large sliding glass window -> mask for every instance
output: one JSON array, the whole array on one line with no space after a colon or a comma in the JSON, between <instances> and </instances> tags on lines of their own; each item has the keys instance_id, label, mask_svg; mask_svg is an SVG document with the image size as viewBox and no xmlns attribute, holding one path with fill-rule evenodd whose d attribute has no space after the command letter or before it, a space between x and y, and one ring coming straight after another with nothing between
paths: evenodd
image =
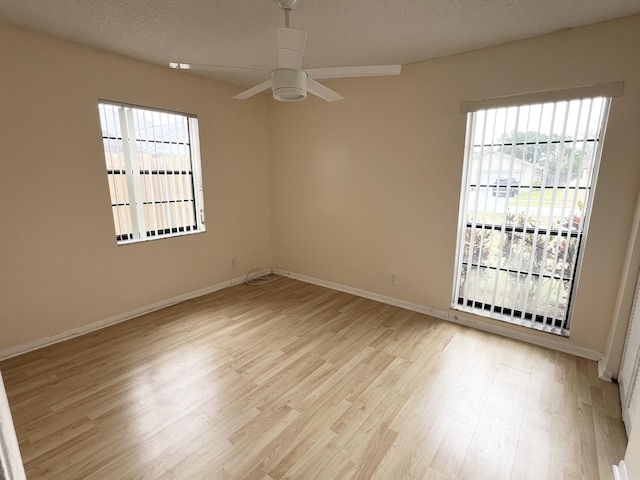
<instances>
[{"instance_id":1,"label":"large sliding glass window","mask_svg":"<svg viewBox=\"0 0 640 480\"><path fill-rule=\"evenodd\" d=\"M462 192L453 308L565 335L569 334L569 320L591 208L609 102L606 96L581 97L578 91L577 98L527 103L526 95L519 104L471 109L468 113L465 170Z\"/></svg>"}]
</instances>

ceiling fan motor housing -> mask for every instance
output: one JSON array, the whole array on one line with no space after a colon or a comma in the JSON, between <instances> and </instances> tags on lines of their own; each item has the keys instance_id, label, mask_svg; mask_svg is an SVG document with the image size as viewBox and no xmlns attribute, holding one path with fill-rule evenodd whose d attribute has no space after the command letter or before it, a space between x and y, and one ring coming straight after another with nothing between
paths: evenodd
<instances>
[{"instance_id":1,"label":"ceiling fan motor housing","mask_svg":"<svg viewBox=\"0 0 640 480\"><path fill-rule=\"evenodd\" d=\"M280 101L291 102L300 101L306 99L307 95L307 75L305 71L292 69L281 68L275 70L272 74L272 90L273 98Z\"/></svg>"}]
</instances>

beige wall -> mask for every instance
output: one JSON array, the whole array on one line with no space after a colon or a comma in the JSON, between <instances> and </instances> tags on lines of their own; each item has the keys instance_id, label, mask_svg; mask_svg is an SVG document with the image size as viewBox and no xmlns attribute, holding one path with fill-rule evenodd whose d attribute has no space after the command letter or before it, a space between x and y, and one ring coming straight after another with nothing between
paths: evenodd
<instances>
[{"instance_id":1,"label":"beige wall","mask_svg":"<svg viewBox=\"0 0 640 480\"><path fill-rule=\"evenodd\" d=\"M267 97L244 103L228 99L238 90L181 73L0 25L0 146L2 169L0 176L0 214L2 233L0 244L0 352L91 324L240 276L251 268L271 265L269 183ZM116 246L97 105L100 98L198 114L205 193L207 233L123 246ZM231 257L237 257L238 268L231 270Z\"/></svg>"},{"instance_id":2,"label":"beige wall","mask_svg":"<svg viewBox=\"0 0 640 480\"><path fill-rule=\"evenodd\" d=\"M625 81L624 96L613 101L570 336L561 342L603 353L616 304L640 177L640 62L635 61L640 40L640 16L558 33L404 67L400 77L339 80L329 84L346 98L334 105L311 99L296 105L270 104L272 199L274 265L281 269L450 312L465 127L465 116L458 113L461 101L619 81ZM388 272L397 274L397 286L388 285Z\"/></svg>"},{"instance_id":3,"label":"beige wall","mask_svg":"<svg viewBox=\"0 0 640 480\"><path fill-rule=\"evenodd\" d=\"M623 268L640 180L640 65L633 61L640 38L640 17L633 17L403 67L400 77L340 80L330 84L347 98L331 105L313 98L298 104L279 104L264 95L243 103L228 99L237 89L177 72L4 26L0 27L0 95L3 174L0 178L2 234L0 291L2 296L0 351L90 324L236 277L253 267L272 266L448 312L451 299L465 119L458 111L460 101L624 80L625 94L613 102L582 275L569 344L603 353L614 315L624 316L625 295ZM198 114L200 123L208 232L202 234L125 246L115 245L96 105L98 97ZM397 274L397 286L388 285L388 272ZM230 268L230 258L238 257L238 269Z\"/></svg>"}]
</instances>

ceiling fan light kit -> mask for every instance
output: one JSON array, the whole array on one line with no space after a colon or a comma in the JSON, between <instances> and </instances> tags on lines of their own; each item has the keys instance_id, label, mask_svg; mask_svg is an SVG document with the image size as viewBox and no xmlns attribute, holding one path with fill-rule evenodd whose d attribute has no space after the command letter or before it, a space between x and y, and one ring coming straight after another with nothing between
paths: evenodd
<instances>
[{"instance_id":1,"label":"ceiling fan light kit","mask_svg":"<svg viewBox=\"0 0 640 480\"><path fill-rule=\"evenodd\" d=\"M307 74L302 70L279 68L272 73L272 93L275 100L287 102L292 102L304 100L307 96Z\"/></svg>"},{"instance_id":2,"label":"ceiling fan light kit","mask_svg":"<svg viewBox=\"0 0 640 480\"><path fill-rule=\"evenodd\" d=\"M319 83L314 79L324 79L375 76L398 75L401 69L401 65L356 66L350 67L331 67L307 69L302 69L302 62L307 34L304 30L289 28L289 14L299 0L277 0L278 6L285 14L285 27L277 28L278 65L271 73L271 79L259 84L232 97L233 99L244 100L271 88L274 100L286 102L294 102L306 99L308 92L328 102L333 102L344 98L339 94ZM223 70L255 72L261 70L247 68L198 65L179 62L170 62L170 68L179 69Z\"/></svg>"}]
</instances>

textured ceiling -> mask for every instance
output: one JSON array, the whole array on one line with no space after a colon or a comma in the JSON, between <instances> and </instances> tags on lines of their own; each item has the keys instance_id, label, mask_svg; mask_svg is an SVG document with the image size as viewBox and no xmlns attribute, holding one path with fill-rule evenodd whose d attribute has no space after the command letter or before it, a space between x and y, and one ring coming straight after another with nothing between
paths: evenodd
<instances>
[{"instance_id":1,"label":"textured ceiling","mask_svg":"<svg viewBox=\"0 0 640 480\"><path fill-rule=\"evenodd\" d=\"M308 31L303 67L391 64L406 64L475 49L568 28L580 26L640 13L640 0L300 0L291 15L291 26ZM0 0L0 21L161 65L167 65L169 61L269 69L276 64L275 28L284 24L284 14L273 0ZM244 87L266 79L258 74L214 72L202 75Z\"/></svg>"}]
</instances>

